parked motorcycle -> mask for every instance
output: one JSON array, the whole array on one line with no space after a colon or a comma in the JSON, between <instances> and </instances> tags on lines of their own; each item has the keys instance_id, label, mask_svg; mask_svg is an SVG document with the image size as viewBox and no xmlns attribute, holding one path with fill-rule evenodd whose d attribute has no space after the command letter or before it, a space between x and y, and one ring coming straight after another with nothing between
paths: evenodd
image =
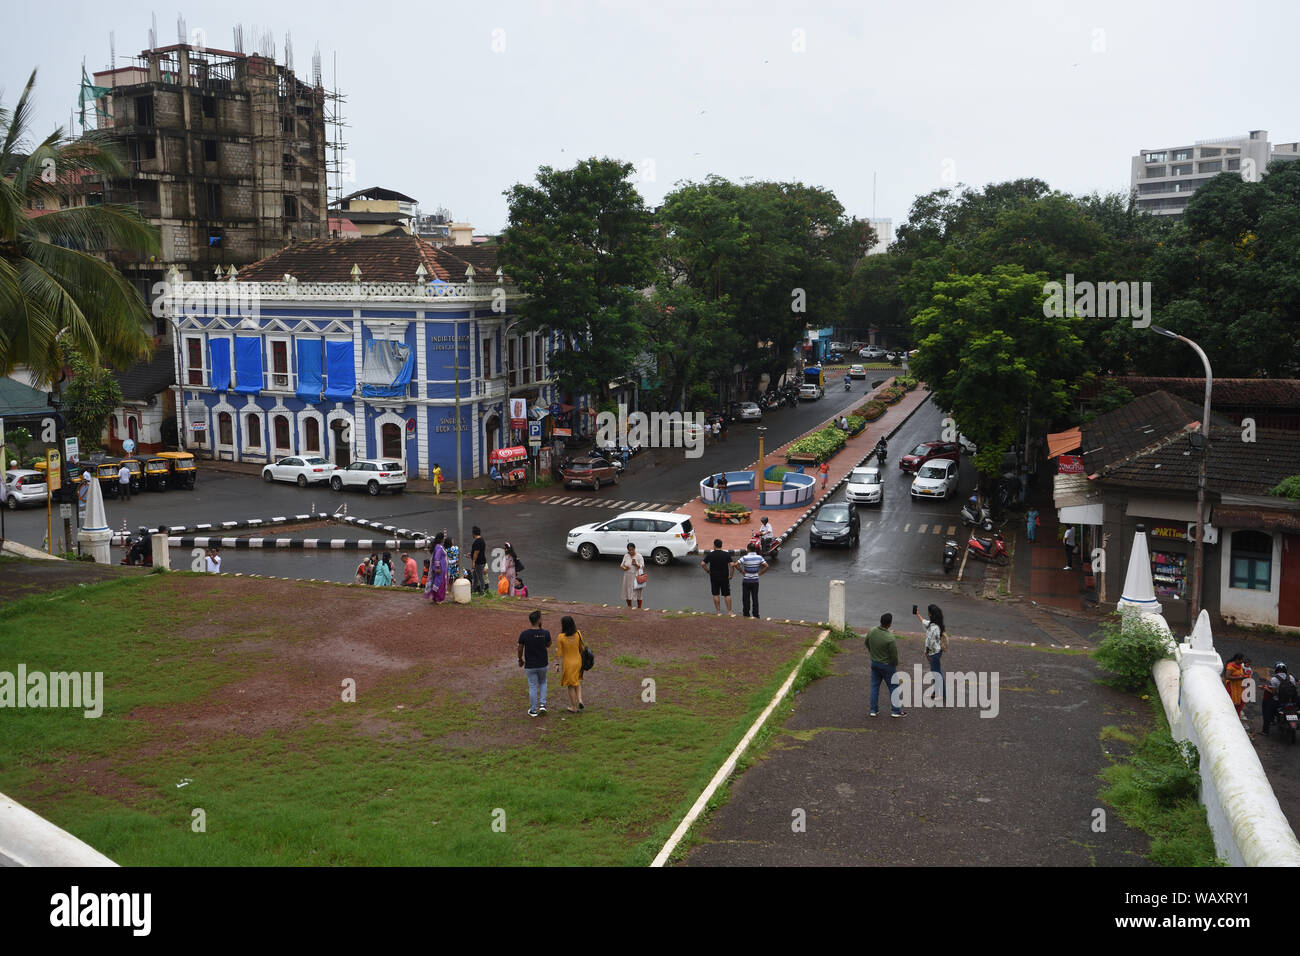
<instances>
[{"instance_id":1,"label":"parked motorcycle","mask_svg":"<svg viewBox=\"0 0 1300 956\"><path fill-rule=\"evenodd\" d=\"M965 526L972 527L977 525L987 532L993 530L993 521L991 513L987 505L980 505L977 513L975 505L976 499L972 498L961 510L960 515L962 521Z\"/></svg>"},{"instance_id":2,"label":"parked motorcycle","mask_svg":"<svg viewBox=\"0 0 1300 956\"><path fill-rule=\"evenodd\" d=\"M967 546L968 555L1002 566L1009 564L1009 556L1005 547L1005 542L1001 533L995 530L990 538L980 538L976 531L972 530Z\"/></svg>"},{"instance_id":3,"label":"parked motorcycle","mask_svg":"<svg viewBox=\"0 0 1300 956\"><path fill-rule=\"evenodd\" d=\"M1275 715L1275 722L1280 725L1283 731L1287 736L1289 743L1295 744L1297 736L1297 728L1300 723L1300 708L1295 701L1287 701L1277 703Z\"/></svg>"},{"instance_id":4,"label":"parked motorcycle","mask_svg":"<svg viewBox=\"0 0 1300 956\"><path fill-rule=\"evenodd\" d=\"M153 567L152 539L147 528L142 527L128 538L126 542L126 551L121 564L135 566L135 565Z\"/></svg>"},{"instance_id":5,"label":"parked motorcycle","mask_svg":"<svg viewBox=\"0 0 1300 956\"><path fill-rule=\"evenodd\" d=\"M942 561L945 574L950 573L954 568L959 548L958 542L954 539L949 538L945 542Z\"/></svg>"}]
</instances>

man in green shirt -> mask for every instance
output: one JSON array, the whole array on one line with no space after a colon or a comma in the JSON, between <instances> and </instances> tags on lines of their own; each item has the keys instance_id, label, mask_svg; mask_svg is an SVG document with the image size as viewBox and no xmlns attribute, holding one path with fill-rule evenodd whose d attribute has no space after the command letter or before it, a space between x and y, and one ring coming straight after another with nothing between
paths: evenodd
<instances>
[{"instance_id":1,"label":"man in green shirt","mask_svg":"<svg viewBox=\"0 0 1300 956\"><path fill-rule=\"evenodd\" d=\"M892 623L892 614L885 613L881 615L879 626L871 629L865 642L871 656L870 716L877 716L880 684L885 683L886 693L890 695L891 717L903 717L904 713L901 707L895 705L891 691L893 687L898 660L896 638L889 629Z\"/></svg>"}]
</instances>

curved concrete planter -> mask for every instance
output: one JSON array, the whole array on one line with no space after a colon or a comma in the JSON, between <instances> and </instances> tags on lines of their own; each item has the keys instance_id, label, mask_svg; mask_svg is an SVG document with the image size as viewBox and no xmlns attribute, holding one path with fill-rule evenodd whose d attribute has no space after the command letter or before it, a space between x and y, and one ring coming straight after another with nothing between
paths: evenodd
<instances>
[{"instance_id":1,"label":"curved concrete planter","mask_svg":"<svg viewBox=\"0 0 1300 956\"><path fill-rule=\"evenodd\" d=\"M706 510L705 516L707 520L714 523L731 524L740 524L749 523L752 515L752 511L736 512L715 512L710 510Z\"/></svg>"}]
</instances>

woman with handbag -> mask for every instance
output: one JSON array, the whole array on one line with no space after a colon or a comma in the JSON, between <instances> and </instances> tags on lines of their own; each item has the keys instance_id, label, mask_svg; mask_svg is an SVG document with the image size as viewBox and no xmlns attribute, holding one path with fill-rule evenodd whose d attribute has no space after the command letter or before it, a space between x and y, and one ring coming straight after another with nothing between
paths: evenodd
<instances>
[{"instance_id":1,"label":"woman with handbag","mask_svg":"<svg viewBox=\"0 0 1300 956\"><path fill-rule=\"evenodd\" d=\"M637 608L642 608L645 588L648 578L645 572L645 559L636 552L635 544L629 542L627 546L627 553L622 560L621 567L624 572L623 579L623 596L629 608L633 606L633 599Z\"/></svg>"},{"instance_id":2,"label":"woman with handbag","mask_svg":"<svg viewBox=\"0 0 1300 956\"><path fill-rule=\"evenodd\" d=\"M577 713L585 708L582 701L581 686L583 671L583 652L585 648L581 632L577 630L574 620L571 616L564 616L561 622L561 632L557 639L557 654L556 669L561 675L561 685L567 689L569 700L568 712Z\"/></svg>"},{"instance_id":3,"label":"woman with handbag","mask_svg":"<svg viewBox=\"0 0 1300 956\"><path fill-rule=\"evenodd\" d=\"M512 595L516 587L518 572L523 569L520 561L511 543L505 542L502 570L502 574L506 577L508 586L506 593Z\"/></svg>"},{"instance_id":4,"label":"woman with handbag","mask_svg":"<svg viewBox=\"0 0 1300 956\"><path fill-rule=\"evenodd\" d=\"M925 636L924 649L929 665L929 670L937 675L937 683L941 703L944 703L944 676L942 670L942 654L946 650L948 641L942 611L937 605L931 604L927 606L928 619L920 616L917 606L913 605L913 611L922 624Z\"/></svg>"}]
</instances>

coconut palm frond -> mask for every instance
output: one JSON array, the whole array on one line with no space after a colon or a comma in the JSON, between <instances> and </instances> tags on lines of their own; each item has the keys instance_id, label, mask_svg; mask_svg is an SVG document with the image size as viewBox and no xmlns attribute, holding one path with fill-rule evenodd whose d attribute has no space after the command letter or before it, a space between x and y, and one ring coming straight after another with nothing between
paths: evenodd
<instances>
[{"instance_id":1,"label":"coconut palm frond","mask_svg":"<svg viewBox=\"0 0 1300 956\"><path fill-rule=\"evenodd\" d=\"M102 204L97 206L76 207L52 212L28 222L28 241L49 242L78 249L99 250L114 248L132 249L150 254L157 254L160 248L157 228L145 221L134 207L116 204Z\"/></svg>"}]
</instances>

